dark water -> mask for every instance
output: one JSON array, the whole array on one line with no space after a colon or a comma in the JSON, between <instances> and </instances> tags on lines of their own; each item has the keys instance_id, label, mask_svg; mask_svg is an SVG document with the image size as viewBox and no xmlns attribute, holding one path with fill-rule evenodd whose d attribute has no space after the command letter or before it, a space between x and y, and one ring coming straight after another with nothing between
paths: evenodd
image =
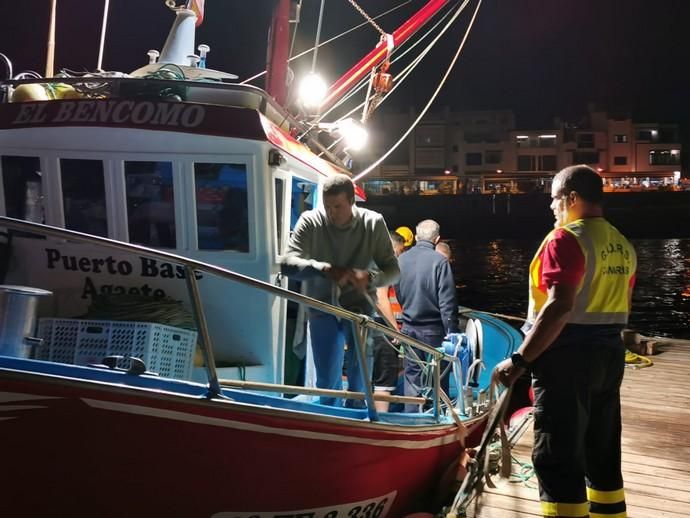
<instances>
[{"instance_id":1,"label":"dark water","mask_svg":"<svg viewBox=\"0 0 690 518\"><path fill-rule=\"evenodd\" d=\"M638 253L638 272L629 327L645 335L671 336L690 339L690 239L645 239L632 241ZM460 239L449 242L454 251L454 267L458 289L458 300L460 304L487 311L524 317L527 309L527 281L529 264L541 240L530 240L505 239L481 241L468 241Z\"/></svg>"}]
</instances>

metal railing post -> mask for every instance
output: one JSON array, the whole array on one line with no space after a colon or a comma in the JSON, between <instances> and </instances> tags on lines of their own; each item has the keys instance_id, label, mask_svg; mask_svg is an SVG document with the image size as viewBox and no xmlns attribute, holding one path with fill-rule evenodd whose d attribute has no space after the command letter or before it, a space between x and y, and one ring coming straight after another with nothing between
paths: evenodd
<instances>
[{"instance_id":1,"label":"metal railing post","mask_svg":"<svg viewBox=\"0 0 690 518\"><path fill-rule=\"evenodd\" d=\"M199 333L202 353L204 360L208 379L210 395L220 395L221 389L218 378L211 339L203 309L197 280L195 276L195 269L189 265L185 265L186 280L188 288L192 296L192 308Z\"/></svg>"},{"instance_id":2,"label":"metal railing post","mask_svg":"<svg viewBox=\"0 0 690 518\"><path fill-rule=\"evenodd\" d=\"M433 395L434 395L433 402L433 411L434 417L437 422L440 420L440 392L441 388L440 383L440 372L442 364L441 358L433 358L434 366L434 371L433 382L434 386Z\"/></svg>"},{"instance_id":3,"label":"metal railing post","mask_svg":"<svg viewBox=\"0 0 690 518\"><path fill-rule=\"evenodd\" d=\"M353 335L355 342L355 352L359 363L360 371L364 384L364 391L368 414L370 421L379 421L378 413L374 404L373 392L369 370L366 360L366 342L368 333L368 329L360 322L352 321L353 331ZM352 391L352 386L347 388ZM362 321L366 323L366 317Z\"/></svg>"}]
</instances>

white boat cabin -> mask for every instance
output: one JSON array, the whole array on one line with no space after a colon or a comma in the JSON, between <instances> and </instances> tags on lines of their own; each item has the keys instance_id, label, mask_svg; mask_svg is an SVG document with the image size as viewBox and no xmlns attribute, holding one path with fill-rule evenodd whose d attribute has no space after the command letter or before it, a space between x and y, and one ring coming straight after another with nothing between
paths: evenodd
<instances>
[{"instance_id":1,"label":"white boat cabin","mask_svg":"<svg viewBox=\"0 0 690 518\"><path fill-rule=\"evenodd\" d=\"M284 114L264 92L255 88L215 83L180 82L185 101L152 98L149 93L158 83L135 78L112 81L112 95L102 98L65 99L36 102L8 102L0 104L0 214L169 251L287 287L287 280L280 279L278 258L300 213L319 204L321 182L337 169L317 157L280 127ZM151 260L108 252L101 248L14 234L4 283L40 287L55 293L41 310L41 316L74 317L84 314L94 294L125 293L188 300L183 268ZM283 383L285 342L292 343L293 325L286 333L286 301L226 280L204 276L199 282L220 376Z\"/></svg>"}]
</instances>

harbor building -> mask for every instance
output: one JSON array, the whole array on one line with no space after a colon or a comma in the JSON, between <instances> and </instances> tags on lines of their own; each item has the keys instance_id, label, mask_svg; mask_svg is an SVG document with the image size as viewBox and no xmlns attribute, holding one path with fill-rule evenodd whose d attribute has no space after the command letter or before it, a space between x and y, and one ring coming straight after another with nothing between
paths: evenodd
<instances>
[{"instance_id":1,"label":"harbor building","mask_svg":"<svg viewBox=\"0 0 690 518\"><path fill-rule=\"evenodd\" d=\"M385 161L368 176L363 184L365 190L372 195L410 195L549 192L552 178L562 168L575 164L587 164L596 169L604 179L606 192L625 192L682 189L686 184L682 181L680 136L678 124L650 122L616 117L590 108L587 115L577 122L563 121L557 117L548 128L525 128L518 126L513 110L453 111L447 108L441 112L427 115ZM374 130L372 157L384 154L418 117L413 109L406 112L383 114Z\"/></svg>"}]
</instances>

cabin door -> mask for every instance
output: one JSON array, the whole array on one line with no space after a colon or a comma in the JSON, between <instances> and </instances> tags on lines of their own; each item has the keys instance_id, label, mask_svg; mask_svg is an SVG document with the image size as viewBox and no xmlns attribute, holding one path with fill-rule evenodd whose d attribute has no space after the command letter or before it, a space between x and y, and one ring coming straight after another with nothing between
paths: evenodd
<instances>
[{"instance_id":1,"label":"cabin door","mask_svg":"<svg viewBox=\"0 0 690 518\"><path fill-rule=\"evenodd\" d=\"M307 324L305 308L296 303L287 301L286 306L285 351L284 378L286 384L304 385L304 361L306 353L307 335ZM286 191L284 221L282 237L284 241L280 250L284 254L290 235L303 211L314 209L317 205L318 185L316 181L309 180L297 174L291 174L284 186ZM296 292L301 292L301 282L286 278L282 278L282 286ZM279 177L275 177L278 183Z\"/></svg>"}]
</instances>

